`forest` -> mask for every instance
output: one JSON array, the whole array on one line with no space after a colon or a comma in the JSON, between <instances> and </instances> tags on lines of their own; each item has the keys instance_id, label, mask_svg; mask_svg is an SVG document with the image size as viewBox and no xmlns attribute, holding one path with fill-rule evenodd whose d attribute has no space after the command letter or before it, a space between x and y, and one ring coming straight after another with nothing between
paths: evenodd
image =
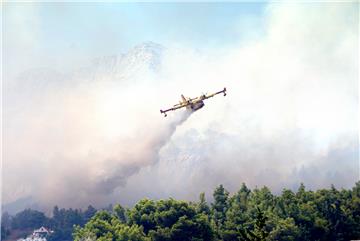
<instances>
[{"instance_id":1,"label":"forest","mask_svg":"<svg viewBox=\"0 0 360 241\"><path fill-rule=\"evenodd\" d=\"M55 232L48 237L48 241L61 240L71 240L80 241L84 240L113 241L163 241L167 240L182 241L194 241L207 240L211 241L256 240L351 240L360 239L360 181L351 189L337 189L333 186L327 189L320 189L315 191L307 190L302 183L296 191L285 189L278 195L273 194L268 187L250 189L243 183L238 191L231 194L221 185L214 189L212 202L207 202L204 193L200 193L198 201L194 202L173 199L159 200L142 199L130 208L125 208L119 204L98 210L90 205L86 210L76 209L60 209L55 205L51 217L47 217L41 212L35 210L27 209L12 216L6 213L2 213L1 234L1 239L6 241L13 231L26 230L43 226L51 228Z\"/></svg>"},{"instance_id":2,"label":"forest","mask_svg":"<svg viewBox=\"0 0 360 241\"><path fill-rule=\"evenodd\" d=\"M54 231L52 235L47 238L48 241L68 241L72 240L72 234L74 225L84 226L97 211L93 206L89 205L87 209L83 211L80 209L66 209L55 206L52 211L52 216L48 217L42 212L36 210L26 209L13 216L8 214L7 212L2 213L1 232L1 240L15 240L19 238L24 238L34 230L39 228L42 226L49 228ZM112 210L111 206L103 210Z\"/></svg>"}]
</instances>

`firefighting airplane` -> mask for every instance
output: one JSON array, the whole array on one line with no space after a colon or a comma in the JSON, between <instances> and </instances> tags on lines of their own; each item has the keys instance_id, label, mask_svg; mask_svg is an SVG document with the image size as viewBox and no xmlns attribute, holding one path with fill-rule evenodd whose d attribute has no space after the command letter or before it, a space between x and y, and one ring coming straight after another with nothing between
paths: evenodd
<instances>
[{"instance_id":1,"label":"firefighting airplane","mask_svg":"<svg viewBox=\"0 0 360 241\"><path fill-rule=\"evenodd\" d=\"M215 93L208 95L204 94L198 97L192 98L186 98L182 95L181 94L182 101L180 101L180 103L175 105L171 108L164 110L160 110L160 113L165 115L163 116L165 117L167 116L166 112L171 111L185 107L190 110L195 111L196 111L203 107L204 105L204 100L212 97L218 94L223 93L224 96L226 96L226 88L224 88L224 89Z\"/></svg>"}]
</instances>

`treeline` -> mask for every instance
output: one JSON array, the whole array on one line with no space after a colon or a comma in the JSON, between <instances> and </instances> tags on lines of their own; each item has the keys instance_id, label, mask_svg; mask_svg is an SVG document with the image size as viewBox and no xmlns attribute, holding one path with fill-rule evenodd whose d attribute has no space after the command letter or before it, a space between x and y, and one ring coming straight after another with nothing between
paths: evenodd
<instances>
[{"instance_id":1,"label":"treeline","mask_svg":"<svg viewBox=\"0 0 360 241\"><path fill-rule=\"evenodd\" d=\"M96 240L100 241L111 240L121 241L126 240L138 241L147 240L163 241L168 240L182 241L191 240L260 240L346 240L360 239L360 181L350 190L338 190L333 186L329 189L323 189L316 191L306 190L302 183L296 192L286 189L278 196L274 195L267 187L251 190L243 183L239 191L232 195L221 185L214 190L213 197L213 203L207 204L204 193L200 193L200 200L195 203L171 199L156 201L145 199L141 200L132 209L124 209L121 205L116 205L112 212L106 211L99 211L84 227L76 226L73 234L75 241L86 240Z\"/></svg>"},{"instance_id":2,"label":"treeline","mask_svg":"<svg viewBox=\"0 0 360 241\"><path fill-rule=\"evenodd\" d=\"M5 240L11 235L16 233L22 236L32 232L34 229L38 229L42 226L49 228L54 231L52 235L48 237L48 241L62 241L73 240L72 235L74 225L78 225L82 226L90 220L92 216L96 213L96 209L90 205L87 209L83 211L80 209L60 209L56 206L53 208L52 217L48 217L42 212L35 210L30 209L26 209L18 213L14 216L10 215L6 212L2 214L1 231L1 240ZM12 238L21 238L16 236Z\"/></svg>"},{"instance_id":3,"label":"treeline","mask_svg":"<svg viewBox=\"0 0 360 241\"><path fill-rule=\"evenodd\" d=\"M302 183L296 192L285 188L280 195L275 195L266 187L251 190L243 183L239 191L232 195L221 185L214 190L212 204L206 201L204 193L200 194L199 202L189 202L172 199L155 201L147 199L141 200L131 208L127 209L118 204L105 210L96 211L91 205L86 211L75 209L62 209L54 208L52 217L48 218L40 212L28 209L12 217L8 218L5 227L18 228L38 228L43 225L52 228L55 232L50 236L50 240L70 240L72 234L75 241L85 240L112 241L164 241L169 240L180 241L201 241L266 240L352 240L360 239L360 182L357 182L353 188L349 190L343 189L339 190L334 187L314 191L306 190Z\"/></svg>"}]
</instances>

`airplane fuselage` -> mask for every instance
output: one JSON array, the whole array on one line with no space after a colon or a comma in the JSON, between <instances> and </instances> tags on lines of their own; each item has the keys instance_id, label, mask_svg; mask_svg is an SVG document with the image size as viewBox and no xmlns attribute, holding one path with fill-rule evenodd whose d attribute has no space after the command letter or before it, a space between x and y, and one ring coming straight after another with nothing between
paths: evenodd
<instances>
[{"instance_id":1,"label":"airplane fuselage","mask_svg":"<svg viewBox=\"0 0 360 241\"><path fill-rule=\"evenodd\" d=\"M204 102L201 100L202 101L198 101L194 103L191 103L191 104L187 106L187 108L192 110L193 111L199 110L200 109L204 106Z\"/></svg>"}]
</instances>

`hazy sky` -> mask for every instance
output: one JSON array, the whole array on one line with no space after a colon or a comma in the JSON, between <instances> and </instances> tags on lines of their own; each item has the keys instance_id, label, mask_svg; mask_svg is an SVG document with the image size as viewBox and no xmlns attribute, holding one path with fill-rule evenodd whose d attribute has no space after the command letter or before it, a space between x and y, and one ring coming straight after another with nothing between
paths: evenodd
<instances>
[{"instance_id":1,"label":"hazy sky","mask_svg":"<svg viewBox=\"0 0 360 241\"><path fill-rule=\"evenodd\" d=\"M241 41L261 35L264 29L264 3L230 3L226 4L216 3L5 3L3 20L4 32L5 76L9 70L16 72L19 68L13 69L13 65L28 67L36 64L40 67L47 67L70 68L75 64L83 63L93 57L125 52L134 46L145 41L153 41L166 46L180 44L200 49L213 48L237 44ZM63 56L69 56L68 61L63 61Z\"/></svg>"},{"instance_id":2,"label":"hazy sky","mask_svg":"<svg viewBox=\"0 0 360 241\"><path fill-rule=\"evenodd\" d=\"M121 202L129 205L143 197L162 198L172 197L193 200L204 190L208 198L216 185L223 184L231 191L236 191L244 181L251 187L266 185L276 191L286 188L297 188L300 182L313 189L327 187L332 184L338 187L350 188L359 178L358 104L359 52L359 7L356 3L99 3L5 3L3 11L3 123L3 204L30 196L44 207L55 205L68 206L104 205L110 202ZM181 111L172 113L164 119L158 110L178 103L180 94L193 97L202 93L220 90L225 86L229 89L226 97L218 96L206 102L204 108L188 117Z\"/></svg>"}]
</instances>

